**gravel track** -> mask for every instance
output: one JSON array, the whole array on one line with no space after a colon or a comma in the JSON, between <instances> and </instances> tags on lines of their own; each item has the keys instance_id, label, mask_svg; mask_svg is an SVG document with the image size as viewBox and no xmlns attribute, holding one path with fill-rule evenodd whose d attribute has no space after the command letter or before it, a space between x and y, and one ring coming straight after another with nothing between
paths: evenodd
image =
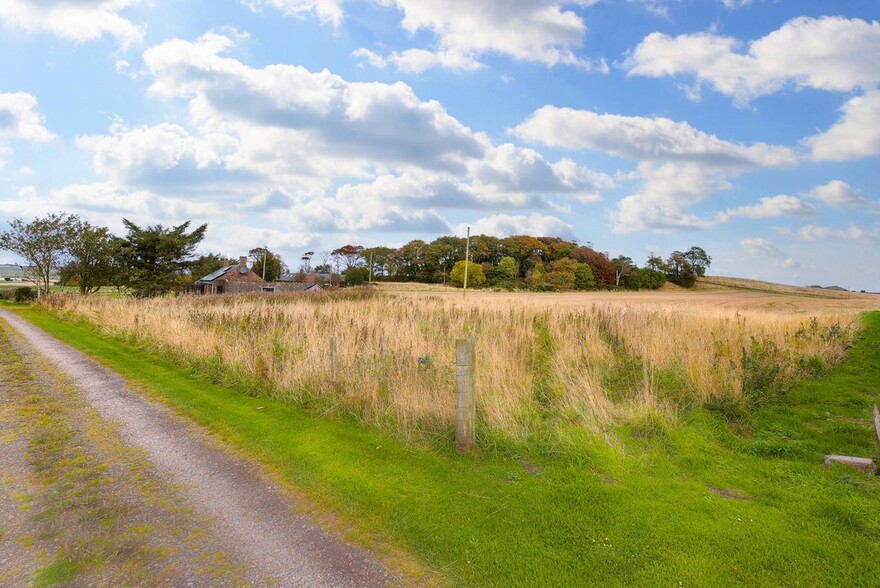
<instances>
[{"instance_id":1,"label":"gravel track","mask_svg":"<svg viewBox=\"0 0 880 588\"><path fill-rule=\"evenodd\" d=\"M372 587L400 583L364 550L344 543L320 528L305 516L294 511L290 502L248 462L213 447L205 433L193 433L193 426L173 416L167 408L147 400L129 389L121 377L6 310L0 308L0 316L61 371L72 378L101 417L115 424L124 442L144 449L149 460L175 484L179 486L185 499L196 512L211 518L209 529L229 557L246 567L245 579L258 585L325 587Z\"/></svg>"}]
</instances>

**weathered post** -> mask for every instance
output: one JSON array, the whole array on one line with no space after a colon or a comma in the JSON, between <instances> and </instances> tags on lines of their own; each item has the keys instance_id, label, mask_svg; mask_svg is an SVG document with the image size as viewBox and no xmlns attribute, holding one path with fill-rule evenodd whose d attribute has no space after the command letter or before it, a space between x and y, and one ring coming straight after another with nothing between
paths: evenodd
<instances>
[{"instance_id":1,"label":"weathered post","mask_svg":"<svg viewBox=\"0 0 880 588\"><path fill-rule=\"evenodd\" d=\"M336 338L334 337L330 339L329 348L330 360L331 380L334 385L336 382L336 365L337 345Z\"/></svg>"},{"instance_id":2,"label":"weathered post","mask_svg":"<svg viewBox=\"0 0 880 588\"><path fill-rule=\"evenodd\" d=\"M879 443L880 441L880 410L876 404L873 409L874 420L875 426L875 430Z\"/></svg>"},{"instance_id":3,"label":"weathered post","mask_svg":"<svg viewBox=\"0 0 880 588\"><path fill-rule=\"evenodd\" d=\"M457 392L455 449L459 452L469 452L475 449L475 432L476 412L474 366L474 346L472 341L459 338L456 342L456 382Z\"/></svg>"}]
</instances>

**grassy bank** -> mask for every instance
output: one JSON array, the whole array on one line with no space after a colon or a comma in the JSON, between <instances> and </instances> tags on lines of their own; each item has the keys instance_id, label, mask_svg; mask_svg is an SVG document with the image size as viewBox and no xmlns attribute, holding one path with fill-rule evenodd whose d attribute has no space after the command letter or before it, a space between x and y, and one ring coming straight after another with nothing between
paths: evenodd
<instances>
[{"instance_id":1,"label":"grassy bank","mask_svg":"<svg viewBox=\"0 0 880 588\"><path fill-rule=\"evenodd\" d=\"M99 360L131 380L158 393L181 412L214 429L277 468L290 483L368 533L410 551L452 585L497 586L554 585L696 586L719 585L875 585L880 569L880 484L877 479L845 468L820 466L823 452L873 456L878 452L869 419L871 404L880 400L880 313L865 315L865 326L846 360L818 380L803 382L764 407L726 422L733 415L725 410L681 412L676 420L653 418L650 411L619 427L612 447L584 429L569 431L576 444L558 452L546 446L539 452L529 446L462 457L447 451L415 450L343 419L321 419L283 402L254 397L185 372L174 360L102 334L82 323L60 321L38 307L14 307L20 315Z\"/></svg>"}]
</instances>

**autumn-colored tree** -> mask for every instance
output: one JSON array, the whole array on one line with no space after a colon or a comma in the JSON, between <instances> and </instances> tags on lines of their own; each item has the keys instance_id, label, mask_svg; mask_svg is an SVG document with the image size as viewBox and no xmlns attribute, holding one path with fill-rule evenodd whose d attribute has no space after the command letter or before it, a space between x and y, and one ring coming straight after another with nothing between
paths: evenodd
<instances>
[{"instance_id":1,"label":"autumn-colored tree","mask_svg":"<svg viewBox=\"0 0 880 588\"><path fill-rule=\"evenodd\" d=\"M549 253L546 246L541 241L534 237L523 235L507 237L503 241L505 251L507 255L515 259L518 265L518 275L522 275L535 265L535 261L530 261L533 257L536 261L540 260L543 261L548 257Z\"/></svg>"},{"instance_id":2,"label":"autumn-colored tree","mask_svg":"<svg viewBox=\"0 0 880 588\"><path fill-rule=\"evenodd\" d=\"M571 258L579 262L586 263L590 266L597 283L600 286L608 285L616 283L616 273L613 265L606 254L596 251L590 247L580 246L572 250L570 254Z\"/></svg>"},{"instance_id":3,"label":"autumn-colored tree","mask_svg":"<svg viewBox=\"0 0 880 588\"><path fill-rule=\"evenodd\" d=\"M364 247L360 245L352 245L348 244L338 248L332 251L332 255L344 265L343 269L348 269L357 266L362 262Z\"/></svg>"}]
</instances>

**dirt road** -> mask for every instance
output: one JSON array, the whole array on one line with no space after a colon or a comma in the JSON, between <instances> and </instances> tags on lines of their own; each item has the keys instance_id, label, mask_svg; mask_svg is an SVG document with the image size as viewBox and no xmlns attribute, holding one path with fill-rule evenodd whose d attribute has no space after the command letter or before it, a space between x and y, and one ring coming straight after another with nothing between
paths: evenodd
<instances>
[{"instance_id":1,"label":"dirt road","mask_svg":"<svg viewBox=\"0 0 880 588\"><path fill-rule=\"evenodd\" d=\"M181 549L157 551L171 576L144 578L137 585L257 585L321 587L326 586L385 586L399 582L363 550L343 543L294 510L288 500L248 462L218 449L205 433L169 413L168 408L152 403L127 388L122 378L2 308L0 317L24 339L2 332L12 350L4 355L20 354L28 365L3 366L0 403L28 388L45 388L48 382L38 379L27 386L15 386L9 373L29 369L33 374L19 379L34 380L33 372L57 371L69 386L65 394L77 396L117 435L123 446L142 452L153 474L140 469L137 476L157 477L166 502L180 501L170 512L181 513L181 521L199 540ZM209 554L223 554L211 579L206 580L198 569ZM136 490L120 492L128 497L122 512L144 506L147 517L162 518L153 505L132 505L129 497L143 494ZM85 412L66 420L70 435L90 429ZM34 476L12 476L4 469L4 478L16 478L20 484L34 483ZM6 554L0 553L0 578L6 565ZM0 549L9 549L9 541L0 541ZM11 438L16 436L14 431L0 431ZM185 521L183 515L192 512L191 520ZM175 562L174 557L193 560ZM9 469L8 459L0 465ZM180 529L170 534L179 537Z\"/></svg>"}]
</instances>

